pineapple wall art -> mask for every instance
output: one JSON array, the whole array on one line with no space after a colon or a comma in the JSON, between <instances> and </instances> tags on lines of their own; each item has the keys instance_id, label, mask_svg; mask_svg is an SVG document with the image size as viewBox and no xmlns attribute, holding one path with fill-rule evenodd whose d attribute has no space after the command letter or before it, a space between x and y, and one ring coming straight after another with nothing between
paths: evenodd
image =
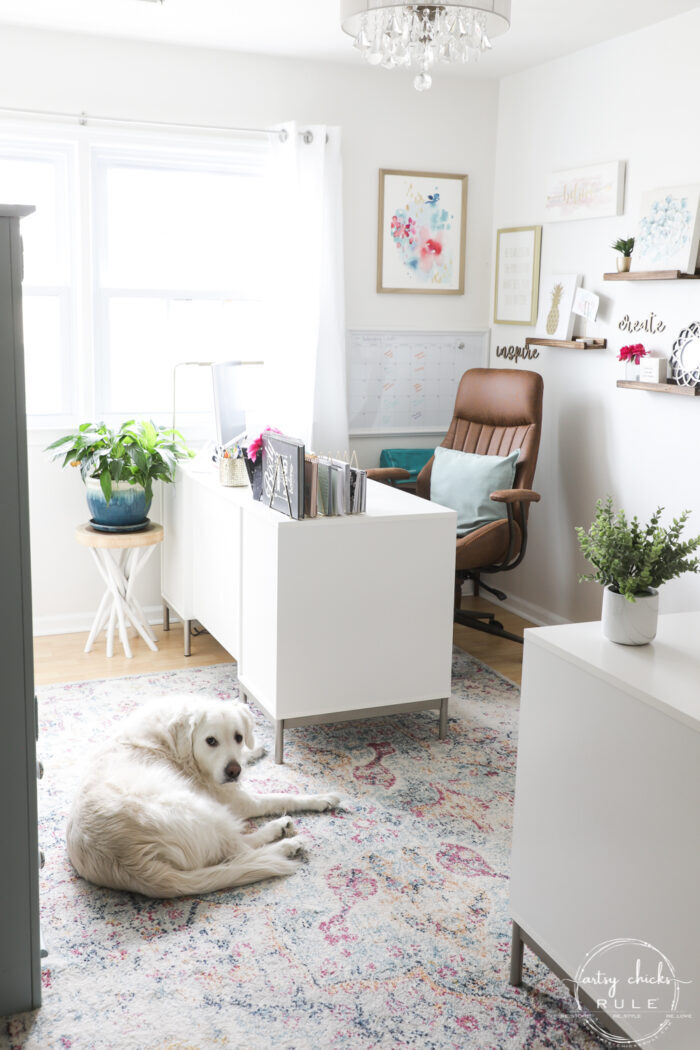
<instances>
[{"instance_id":1,"label":"pineapple wall art","mask_svg":"<svg viewBox=\"0 0 700 1050\"><path fill-rule=\"evenodd\" d=\"M576 274L556 274L548 276L541 282L537 334L545 338L559 340L571 340L574 321L573 305L576 292L581 283L581 276Z\"/></svg>"},{"instance_id":2,"label":"pineapple wall art","mask_svg":"<svg viewBox=\"0 0 700 1050\"><path fill-rule=\"evenodd\" d=\"M548 335L554 337L560 323L560 305L564 290L563 285L558 282L551 288L551 306L547 316L546 331Z\"/></svg>"}]
</instances>

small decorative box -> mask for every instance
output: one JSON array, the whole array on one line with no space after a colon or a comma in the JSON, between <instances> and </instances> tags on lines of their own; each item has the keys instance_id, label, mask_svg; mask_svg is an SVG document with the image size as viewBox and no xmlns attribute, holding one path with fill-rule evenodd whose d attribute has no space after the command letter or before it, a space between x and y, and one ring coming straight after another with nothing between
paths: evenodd
<instances>
[{"instance_id":1,"label":"small decorative box","mask_svg":"<svg viewBox=\"0 0 700 1050\"><path fill-rule=\"evenodd\" d=\"M662 356L657 356L649 355L641 359L639 367L639 380L643 382L657 383L666 382L667 378L667 368L668 362L666 357Z\"/></svg>"}]
</instances>

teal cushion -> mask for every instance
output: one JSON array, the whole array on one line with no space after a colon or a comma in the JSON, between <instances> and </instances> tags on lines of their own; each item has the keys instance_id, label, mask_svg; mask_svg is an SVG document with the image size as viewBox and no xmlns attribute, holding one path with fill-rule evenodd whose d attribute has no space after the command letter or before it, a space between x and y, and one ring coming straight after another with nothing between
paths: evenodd
<instances>
[{"instance_id":1,"label":"teal cushion","mask_svg":"<svg viewBox=\"0 0 700 1050\"><path fill-rule=\"evenodd\" d=\"M475 454L439 447L435 451L435 457L431 474L430 500L457 511L457 536L461 537L490 522L506 518L507 514L504 504L490 500L490 493L499 490L512 488L520 449L505 457Z\"/></svg>"}]
</instances>

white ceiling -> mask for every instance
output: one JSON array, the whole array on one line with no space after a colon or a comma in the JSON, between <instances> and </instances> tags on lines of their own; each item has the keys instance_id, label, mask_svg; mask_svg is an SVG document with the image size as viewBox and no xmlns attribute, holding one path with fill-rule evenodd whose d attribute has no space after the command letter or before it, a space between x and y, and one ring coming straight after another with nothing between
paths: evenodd
<instances>
[{"instance_id":1,"label":"white ceiling","mask_svg":"<svg viewBox=\"0 0 700 1050\"><path fill-rule=\"evenodd\" d=\"M302 56L341 62L363 62L339 26L339 0L167 0L162 4L145 0L0 0L0 26L7 24L278 55ZM512 0L512 27L506 35L495 40L493 52L465 69L466 75L500 76L537 64L654 23L700 6L699 0Z\"/></svg>"}]
</instances>

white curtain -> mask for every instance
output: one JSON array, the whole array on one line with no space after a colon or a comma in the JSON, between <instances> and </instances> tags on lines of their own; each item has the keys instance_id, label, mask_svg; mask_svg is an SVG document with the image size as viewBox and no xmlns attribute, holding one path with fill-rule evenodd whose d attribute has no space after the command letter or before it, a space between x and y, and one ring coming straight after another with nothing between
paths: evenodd
<instances>
[{"instance_id":1,"label":"white curtain","mask_svg":"<svg viewBox=\"0 0 700 1050\"><path fill-rule=\"evenodd\" d=\"M269 422L286 433L304 440L307 448L319 453L344 456L348 448L342 212L342 183L339 128L315 125L300 127L293 123L282 125L287 138L274 140L270 198L275 219L270 255L273 298L271 306L274 337L269 369L270 403L275 407Z\"/></svg>"}]
</instances>

